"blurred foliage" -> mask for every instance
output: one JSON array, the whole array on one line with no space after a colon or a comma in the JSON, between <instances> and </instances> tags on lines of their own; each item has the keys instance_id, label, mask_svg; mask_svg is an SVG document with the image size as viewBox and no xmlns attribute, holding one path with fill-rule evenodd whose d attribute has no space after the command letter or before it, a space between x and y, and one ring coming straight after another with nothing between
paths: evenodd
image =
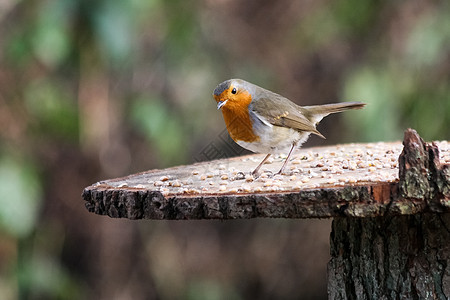
<instances>
[{"instance_id":1,"label":"blurred foliage","mask_svg":"<svg viewBox=\"0 0 450 300\"><path fill-rule=\"evenodd\" d=\"M186 299L191 300L198 300L202 299L215 300L220 300L224 299L235 300L242 299L237 292L229 289L217 282L206 279L202 279L198 280L195 280L189 285Z\"/></svg>"},{"instance_id":2,"label":"blurred foliage","mask_svg":"<svg viewBox=\"0 0 450 300\"><path fill-rule=\"evenodd\" d=\"M399 45L401 49L384 53L385 59L380 62L379 58L380 52L375 52L367 58L367 62L361 64L349 75L344 92L345 98L354 98L358 96L366 102L373 105L373 109L366 110L358 116L365 129L365 139L369 141L378 140L393 140L399 137L406 126L418 129L421 134L429 139L439 139L448 138L450 121L450 86L449 82L450 76L448 67L450 48L450 10L441 11L429 11L420 16L410 31L403 37L405 45ZM374 126L377 130L372 130Z\"/></svg>"},{"instance_id":3,"label":"blurred foliage","mask_svg":"<svg viewBox=\"0 0 450 300\"><path fill-rule=\"evenodd\" d=\"M146 98L134 102L131 108L131 116L138 130L144 133L150 139L151 143L155 145L157 149L155 149L163 164L169 165L175 163L179 164L187 161L186 152L179 150L183 149L188 142L186 138L187 134L181 123L175 114L170 112L169 108L161 99L153 98Z\"/></svg>"},{"instance_id":4,"label":"blurred foliage","mask_svg":"<svg viewBox=\"0 0 450 300\"><path fill-rule=\"evenodd\" d=\"M33 231L38 215L41 202L42 192L38 176L31 163L21 162L10 157L3 157L0 161L0 195L4 195L0 199L0 228L6 231L13 236L20 238L27 236Z\"/></svg>"},{"instance_id":5,"label":"blurred foliage","mask_svg":"<svg viewBox=\"0 0 450 300\"><path fill-rule=\"evenodd\" d=\"M228 1L134 0L127 1L47 0L21 1L0 1L0 233L0 298L44 299L179 298L191 299L298 298L311 299L324 297L327 244L318 244L317 231L327 240L328 222L304 232L306 225L300 222L259 222L217 224L213 223L171 225L162 221L149 230L144 222L138 224L92 216L86 212L79 196L82 188L103 178L193 162L198 153L224 129L222 117L210 95L216 84L228 78L240 77L283 94L299 104L317 104L342 100L368 102L364 110L327 118L318 126L328 140L312 139L308 144L400 140L405 127L415 128L426 140L449 139L450 115L450 4L445 1L274 1ZM319 259L324 265L307 264ZM313 255L321 258L304 260Z\"/></svg>"},{"instance_id":6,"label":"blurred foliage","mask_svg":"<svg viewBox=\"0 0 450 300\"><path fill-rule=\"evenodd\" d=\"M43 132L50 135L64 139L70 140L75 142L78 138L78 126L77 109L73 97L65 93L56 80L44 80L39 79L32 82L27 86L23 96L24 104L29 116L32 125L30 129L36 132L32 134L39 134Z\"/></svg>"}]
</instances>

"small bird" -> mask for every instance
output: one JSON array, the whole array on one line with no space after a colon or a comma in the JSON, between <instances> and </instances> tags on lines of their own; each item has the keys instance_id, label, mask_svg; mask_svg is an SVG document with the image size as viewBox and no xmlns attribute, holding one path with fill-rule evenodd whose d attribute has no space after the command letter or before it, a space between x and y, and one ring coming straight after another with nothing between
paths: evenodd
<instances>
[{"instance_id":1,"label":"small bird","mask_svg":"<svg viewBox=\"0 0 450 300\"><path fill-rule=\"evenodd\" d=\"M268 153L263 160L251 174L258 178L260 168L267 160L271 154L286 153L289 149L289 153L278 174L282 174L291 155L296 147L300 147L308 138L311 133L325 138L315 127L326 115L352 109L361 109L366 104L359 102L348 102L332 104L309 106L300 106L280 95L241 79L230 79L219 84L212 93L217 105L217 109L221 109L228 132L233 140L242 147L256 153Z\"/></svg>"}]
</instances>

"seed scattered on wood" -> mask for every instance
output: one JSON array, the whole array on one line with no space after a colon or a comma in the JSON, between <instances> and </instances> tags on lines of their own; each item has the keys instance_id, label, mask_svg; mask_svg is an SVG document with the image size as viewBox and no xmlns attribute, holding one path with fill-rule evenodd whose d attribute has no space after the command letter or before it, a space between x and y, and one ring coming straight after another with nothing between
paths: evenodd
<instances>
[{"instance_id":1,"label":"seed scattered on wood","mask_svg":"<svg viewBox=\"0 0 450 300\"><path fill-rule=\"evenodd\" d=\"M348 182L351 183L356 183L357 181L357 179L353 177L348 177Z\"/></svg>"},{"instance_id":2,"label":"seed scattered on wood","mask_svg":"<svg viewBox=\"0 0 450 300\"><path fill-rule=\"evenodd\" d=\"M328 169L333 173L342 174L342 172L341 168L340 168L337 166L332 166L331 169Z\"/></svg>"},{"instance_id":3,"label":"seed scattered on wood","mask_svg":"<svg viewBox=\"0 0 450 300\"><path fill-rule=\"evenodd\" d=\"M350 161L348 167L349 170L356 170L357 166L356 162L352 161Z\"/></svg>"},{"instance_id":4,"label":"seed scattered on wood","mask_svg":"<svg viewBox=\"0 0 450 300\"><path fill-rule=\"evenodd\" d=\"M159 180L165 182L163 181L168 181L169 179L169 177L167 176L161 176L159 179Z\"/></svg>"},{"instance_id":5,"label":"seed scattered on wood","mask_svg":"<svg viewBox=\"0 0 450 300\"><path fill-rule=\"evenodd\" d=\"M243 184L245 185L241 185L243 186L241 187L244 192L251 192L251 189L249 185Z\"/></svg>"},{"instance_id":6,"label":"seed scattered on wood","mask_svg":"<svg viewBox=\"0 0 450 300\"><path fill-rule=\"evenodd\" d=\"M174 181L173 181L171 185L174 187L181 187L182 183L177 180L176 180Z\"/></svg>"},{"instance_id":7,"label":"seed scattered on wood","mask_svg":"<svg viewBox=\"0 0 450 300\"><path fill-rule=\"evenodd\" d=\"M266 187L271 186L273 185L273 181L271 180L267 180L266 183L265 181L263 185Z\"/></svg>"},{"instance_id":8,"label":"seed scattered on wood","mask_svg":"<svg viewBox=\"0 0 450 300\"><path fill-rule=\"evenodd\" d=\"M308 170L308 173L313 177L318 177L319 175L319 174L311 170Z\"/></svg>"},{"instance_id":9,"label":"seed scattered on wood","mask_svg":"<svg viewBox=\"0 0 450 300\"><path fill-rule=\"evenodd\" d=\"M225 187L227 192L239 193L244 192L264 192L285 191L303 189L312 189L316 186L320 188L324 184L334 184L339 185L378 181L380 180L391 182L398 180L398 156L402 149L401 144L392 146L392 150L386 150L386 143L369 147L354 145L336 146L333 150L315 151L304 151L299 155L294 154L284 175L275 175L279 164L281 165L285 156L281 155L273 155L271 161L274 165L263 168L261 176L255 177L248 173L249 169L241 165L242 158L226 164L217 164L216 170L210 169L204 172L198 168L189 170L187 176L181 178L178 173L166 172L157 172L153 175L149 174L142 184L134 184L130 187L146 189L152 188L161 192L170 191L171 195L186 193L218 192ZM445 147L440 146L440 160L442 164L450 163L450 143L445 143ZM261 157L257 156L250 159L246 158L249 164L253 161L260 164ZM121 181L115 184L120 187L128 187ZM245 189L241 187L245 183Z\"/></svg>"},{"instance_id":10,"label":"seed scattered on wood","mask_svg":"<svg viewBox=\"0 0 450 300\"><path fill-rule=\"evenodd\" d=\"M284 179L283 175L279 174L278 174L274 176L273 179L278 181L279 180L283 180Z\"/></svg>"},{"instance_id":11,"label":"seed scattered on wood","mask_svg":"<svg viewBox=\"0 0 450 300\"><path fill-rule=\"evenodd\" d=\"M303 176L300 180L302 181L300 182L306 183L310 181L310 178L305 176Z\"/></svg>"},{"instance_id":12,"label":"seed scattered on wood","mask_svg":"<svg viewBox=\"0 0 450 300\"><path fill-rule=\"evenodd\" d=\"M277 187L281 187L282 183L281 181L274 181L272 184L272 186Z\"/></svg>"}]
</instances>

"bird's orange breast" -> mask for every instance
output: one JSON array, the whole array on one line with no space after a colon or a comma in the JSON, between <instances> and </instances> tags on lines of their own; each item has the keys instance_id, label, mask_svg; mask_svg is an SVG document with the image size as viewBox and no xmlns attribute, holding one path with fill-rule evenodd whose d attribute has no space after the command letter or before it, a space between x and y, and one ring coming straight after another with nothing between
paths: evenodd
<instances>
[{"instance_id":1,"label":"bird's orange breast","mask_svg":"<svg viewBox=\"0 0 450 300\"><path fill-rule=\"evenodd\" d=\"M259 141L260 138L254 133L253 128L252 122L249 114L248 107L251 101L251 97L248 93L240 96L239 101L228 101L228 103L222 107L222 111L225 123L228 131L231 137L234 141L238 141L251 142Z\"/></svg>"}]
</instances>

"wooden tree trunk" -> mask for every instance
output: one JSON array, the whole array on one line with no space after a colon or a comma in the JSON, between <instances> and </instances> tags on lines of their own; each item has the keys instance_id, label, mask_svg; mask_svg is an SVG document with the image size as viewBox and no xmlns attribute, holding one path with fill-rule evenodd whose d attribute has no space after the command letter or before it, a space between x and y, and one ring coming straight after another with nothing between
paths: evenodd
<instances>
[{"instance_id":1,"label":"wooden tree trunk","mask_svg":"<svg viewBox=\"0 0 450 300\"><path fill-rule=\"evenodd\" d=\"M332 231L330 239L331 247L331 259L329 263L328 288L329 299L450 299L450 214L437 214L426 213L414 215L366 218L334 218L332 225Z\"/></svg>"},{"instance_id":2,"label":"wooden tree trunk","mask_svg":"<svg viewBox=\"0 0 450 300\"><path fill-rule=\"evenodd\" d=\"M412 215L413 208L407 215L390 214L385 216L360 218L351 217L347 218L338 217L333 220L330 240L331 252L331 259L328 266L328 294L331 299L450 299L450 213L442 211L442 204L447 205L450 198L450 165L442 165L439 160L439 151L435 144L426 144L414 130L407 130L403 141L404 147L399 159L399 181L396 199L392 199L391 206L410 200L408 208L424 206L429 208L423 212ZM399 211L404 211L402 204L398 205Z\"/></svg>"}]
</instances>

